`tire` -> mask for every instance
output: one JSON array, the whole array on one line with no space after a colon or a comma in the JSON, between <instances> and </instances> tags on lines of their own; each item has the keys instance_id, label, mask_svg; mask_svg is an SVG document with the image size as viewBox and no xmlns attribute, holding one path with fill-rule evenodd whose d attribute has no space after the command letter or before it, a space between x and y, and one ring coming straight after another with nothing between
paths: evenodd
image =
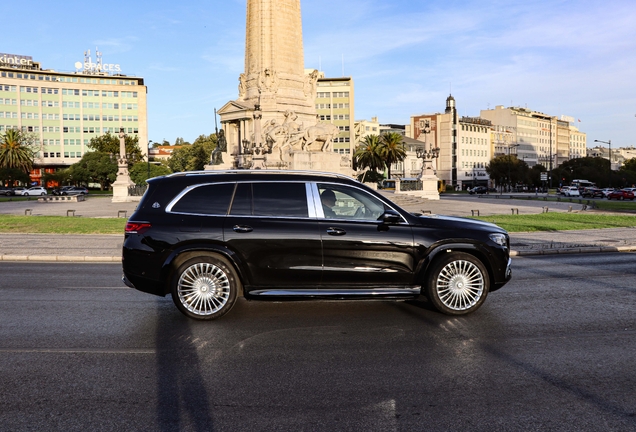
<instances>
[{"instance_id":1,"label":"tire","mask_svg":"<svg viewBox=\"0 0 636 432\"><path fill-rule=\"evenodd\" d=\"M483 304L489 291L490 282L488 273L481 261L472 255L461 252L451 252L446 254L441 258L433 263L426 280L426 295L436 309L441 312L448 315L464 315L475 311Z\"/></svg>"},{"instance_id":2,"label":"tire","mask_svg":"<svg viewBox=\"0 0 636 432\"><path fill-rule=\"evenodd\" d=\"M188 260L181 264L175 273L171 285L171 292L174 303L181 312L191 318L201 320L213 320L225 315L234 306L239 289L239 280L233 268L224 260L211 256L199 256Z\"/></svg>"}]
</instances>

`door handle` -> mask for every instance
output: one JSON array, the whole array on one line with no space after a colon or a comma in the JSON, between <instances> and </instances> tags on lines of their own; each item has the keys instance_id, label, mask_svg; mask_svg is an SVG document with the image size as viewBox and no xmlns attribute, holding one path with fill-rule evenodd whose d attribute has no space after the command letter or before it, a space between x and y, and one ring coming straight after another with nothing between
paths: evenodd
<instances>
[{"instance_id":1,"label":"door handle","mask_svg":"<svg viewBox=\"0 0 636 432\"><path fill-rule=\"evenodd\" d=\"M235 225L232 230L238 233L245 233L252 232L253 230L253 228L249 226L239 225Z\"/></svg>"},{"instance_id":2,"label":"door handle","mask_svg":"<svg viewBox=\"0 0 636 432\"><path fill-rule=\"evenodd\" d=\"M330 235L335 236L341 236L346 234L346 231L343 229L330 227L330 228L327 229L327 233Z\"/></svg>"}]
</instances>

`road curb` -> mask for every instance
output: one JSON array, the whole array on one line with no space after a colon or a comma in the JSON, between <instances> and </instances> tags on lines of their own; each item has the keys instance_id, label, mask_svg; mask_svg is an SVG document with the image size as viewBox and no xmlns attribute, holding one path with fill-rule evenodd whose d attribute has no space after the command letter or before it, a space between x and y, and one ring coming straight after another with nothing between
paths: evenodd
<instances>
[{"instance_id":1,"label":"road curb","mask_svg":"<svg viewBox=\"0 0 636 432\"><path fill-rule=\"evenodd\" d=\"M22 255L0 255L0 261L27 262L62 262L66 263L75 262L104 263L121 262L121 256L54 256L32 255L28 256Z\"/></svg>"},{"instance_id":2,"label":"road curb","mask_svg":"<svg viewBox=\"0 0 636 432\"><path fill-rule=\"evenodd\" d=\"M566 254L596 253L608 253L631 252L636 251L636 245L634 246L629 246L611 247L603 246L583 247L573 248L553 249L531 250L522 250L518 251L512 250L510 255L514 257L519 256L555 255Z\"/></svg>"}]
</instances>

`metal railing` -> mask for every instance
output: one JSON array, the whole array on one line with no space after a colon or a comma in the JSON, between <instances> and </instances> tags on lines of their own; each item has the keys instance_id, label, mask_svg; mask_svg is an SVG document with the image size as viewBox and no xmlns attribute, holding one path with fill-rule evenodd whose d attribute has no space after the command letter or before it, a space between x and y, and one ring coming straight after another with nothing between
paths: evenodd
<instances>
[{"instance_id":1,"label":"metal railing","mask_svg":"<svg viewBox=\"0 0 636 432\"><path fill-rule=\"evenodd\" d=\"M400 183L400 190L403 191L419 191L423 190L423 184L421 180L401 180Z\"/></svg>"},{"instance_id":2,"label":"metal railing","mask_svg":"<svg viewBox=\"0 0 636 432\"><path fill-rule=\"evenodd\" d=\"M136 185L134 186L130 186L128 189L128 196L143 196L147 189L147 185Z\"/></svg>"}]
</instances>

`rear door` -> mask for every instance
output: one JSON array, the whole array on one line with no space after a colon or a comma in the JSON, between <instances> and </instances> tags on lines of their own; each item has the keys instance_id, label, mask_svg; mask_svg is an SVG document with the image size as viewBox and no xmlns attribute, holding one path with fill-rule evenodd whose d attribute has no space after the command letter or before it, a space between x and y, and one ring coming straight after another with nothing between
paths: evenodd
<instances>
[{"instance_id":1,"label":"rear door","mask_svg":"<svg viewBox=\"0 0 636 432\"><path fill-rule=\"evenodd\" d=\"M224 236L226 245L238 256L248 275L247 287L268 287L291 288L316 286L320 283L322 271L322 259L321 238L312 200L308 196L308 185L303 181L273 182L238 182L232 205L224 225Z\"/></svg>"}]
</instances>

